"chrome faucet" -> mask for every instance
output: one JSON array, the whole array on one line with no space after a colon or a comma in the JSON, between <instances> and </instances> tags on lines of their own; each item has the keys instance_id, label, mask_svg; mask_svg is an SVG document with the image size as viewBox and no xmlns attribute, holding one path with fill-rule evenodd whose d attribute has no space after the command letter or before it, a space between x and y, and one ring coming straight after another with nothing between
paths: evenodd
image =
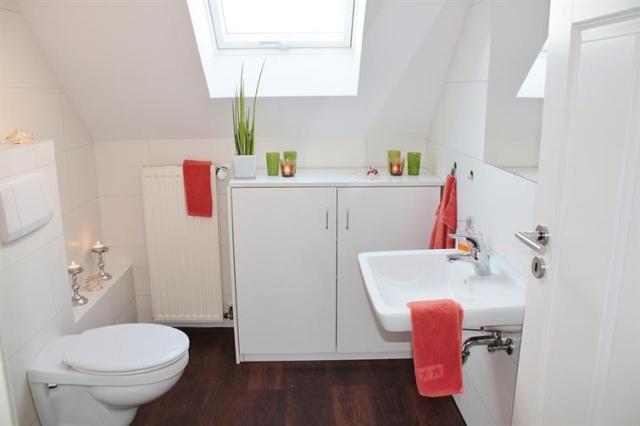
<instances>
[{"instance_id":1,"label":"chrome faucet","mask_svg":"<svg viewBox=\"0 0 640 426\"><path fill-rule=\"evenodd\" d=\"M462 252L447 255L447 260L451 262L460 260L472 262L476 273L481 276L491 275L490 257L486 245L479 235L467 232L462 234L451 234L449 238L462 239L466 241L469 247L469 251L464 253Z\"/></svg>"}]
</instances>

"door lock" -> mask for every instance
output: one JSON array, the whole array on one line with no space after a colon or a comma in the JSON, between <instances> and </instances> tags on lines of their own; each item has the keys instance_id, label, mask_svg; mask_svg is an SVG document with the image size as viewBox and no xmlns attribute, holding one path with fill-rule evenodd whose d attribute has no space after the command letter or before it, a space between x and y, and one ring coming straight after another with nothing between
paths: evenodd
<instances>
[{"instance_id":1,"label":"door lock","mask_svg":"<svg viewBox=\"0 0 640 426\"><path fill-rule=\"evenodd\" d=\"M533 276L538 279L542 279L545 275L547 267L545 263L543 258L539 257L535 256L537 257L534 257L531 264L531 268Z\"/></svg>"}]
</instances>

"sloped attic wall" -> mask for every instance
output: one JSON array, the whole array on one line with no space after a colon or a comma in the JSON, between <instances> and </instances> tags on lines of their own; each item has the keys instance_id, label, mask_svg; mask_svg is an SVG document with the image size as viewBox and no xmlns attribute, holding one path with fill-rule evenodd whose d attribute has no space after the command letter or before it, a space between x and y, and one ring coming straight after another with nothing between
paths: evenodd
<instances>
[{"instance_id":1,"label":"sloped attic wall","mask_svg":"<svg viewBox=\"0 0 640 426\"><path fill-rule=\"evenodd\" d=\"M209 100L186 4L184 0L144 0L136 1L114 0L22 0L22 7L51 63L97 140L168 139L191 138L231 138L229 100ZM451 54L467 7L467 0L368 0L359 95L355 97L327 98L286 98L262 99L259 108L259 136L267 138L361 139L374 138L425 138Z\"/></svg>"}]
</instances>

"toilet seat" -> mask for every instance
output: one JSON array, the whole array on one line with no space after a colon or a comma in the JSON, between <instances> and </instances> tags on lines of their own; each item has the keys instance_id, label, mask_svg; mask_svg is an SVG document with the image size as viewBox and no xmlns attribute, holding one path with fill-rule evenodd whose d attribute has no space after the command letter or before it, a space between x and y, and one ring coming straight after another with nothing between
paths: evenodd
<instances>
[{"instance_id":1,"label":"toilet seat","mask_svg":"<svg viewBox=\"0 0 640 426\"><path fill-rule=\"evenodd\" d=\"M170 327L154 324L136 323L132 324L123 324L97 328L85 331L70 343L64 352L62 361L66 365L79 372L95 375L129 375L146 373L161 369L175 362L188 352L189 342L188 337L181 331Z\"/></svg>"}]
</instances>

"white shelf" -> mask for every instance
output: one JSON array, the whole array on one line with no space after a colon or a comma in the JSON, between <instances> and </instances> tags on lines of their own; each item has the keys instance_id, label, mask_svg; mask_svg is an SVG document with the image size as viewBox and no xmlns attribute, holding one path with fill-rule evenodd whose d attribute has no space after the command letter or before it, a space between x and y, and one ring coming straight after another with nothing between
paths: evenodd
<instances>
[{"instance_id":1,"label":"white shelf","mask_svg":"<svg viewBox=\"0 0 640 426\"><path fill-rule=\"evenodd\" d=\"M88 303L81 306L74 306L73 311L74 319L77 324L86 314L93 310L101 299L108 294L113 293L113 289L118 287L123 284L127 284L122 279L133 266L130 264L109 264L106 269L112 276L112 279L103 283L104 285L103 289L98 291L87 291L84 287L84 280L88 275L83 273L79 278L81 287L79 293L88 298Z\"/></svg>"},{"instance_id":2,"label":"white shelf","mask_svg":"<svg viewBox=\"0 0 640 426\"><path fill-rule=\"evenodd\" d=\"M366 169L362 168L355 169L351 168L346 169L298 169L295 176L289 178L278 176L267 176L265 169L259 169L256 179L238 179L232 178L228 186L237 188L248 187L321 187L325 186L342 187L387 187L434 186L441 186L443 183L441 179L430 173L425 169L421 169L421 174L417 176L407 176L405 171L405 176L390 176L386 170L382 168L378 169L380 173L377 177L370 179L366 176Z\"/></svg>"}]
</instances>

